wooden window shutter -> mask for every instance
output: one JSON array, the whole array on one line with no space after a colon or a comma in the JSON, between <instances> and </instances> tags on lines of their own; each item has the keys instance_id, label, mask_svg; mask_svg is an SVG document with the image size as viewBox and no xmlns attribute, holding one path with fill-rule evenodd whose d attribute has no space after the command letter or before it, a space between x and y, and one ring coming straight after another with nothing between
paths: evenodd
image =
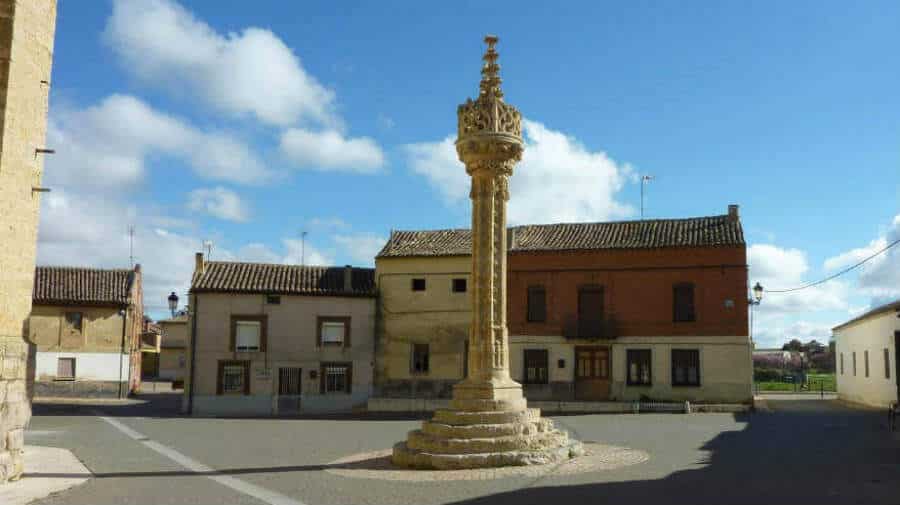
<instances>
[{"instance_id":1,"label":"wooden window shutter","mask_svg":"<svg viewBox=\"0 0 900 505\"><path fill-rule=\"evenodd\" d=\"M690 322L695 321L694 296L694 285L689 283L676 284L673 288L673 320L676 322Z\"/></svg>"},{"instance_id":2,"label":"wooden window shutter","mask_svg":"<svg viewBox=\"0 0 900 505\"><path fill-rule=\"evenodd\" d=\"M544 286L532 286L528 288L527 295L527 321L532 322L542 322L546 321L546 292Z\"/></svg>"}]
</instances>

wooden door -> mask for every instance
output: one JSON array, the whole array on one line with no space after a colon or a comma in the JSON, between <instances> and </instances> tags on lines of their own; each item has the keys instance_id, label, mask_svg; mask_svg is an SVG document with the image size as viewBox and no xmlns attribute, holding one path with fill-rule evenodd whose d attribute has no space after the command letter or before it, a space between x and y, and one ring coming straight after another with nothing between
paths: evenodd
<instances>
[{"instance_id":1,"label":"wooden door","mask_svg":"<svg viewBox=\"0 0 900 505\"><path fill-rule=\"evenodd\" d=\"M575 346L575 395L577 400L605 400L609 398L610 382L610 348L606 346Z\"/></svg>"}]
</instances>

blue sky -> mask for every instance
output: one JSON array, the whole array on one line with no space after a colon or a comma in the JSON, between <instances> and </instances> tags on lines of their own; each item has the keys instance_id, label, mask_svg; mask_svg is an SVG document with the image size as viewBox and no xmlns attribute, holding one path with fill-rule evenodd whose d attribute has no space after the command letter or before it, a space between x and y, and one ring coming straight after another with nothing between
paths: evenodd
<instances>
[{"instance_id":1,"label":"blue sky","mask_svg":"<svg viewBox=\"0 0 900 505\"><path fill-rule=\"evenodd\" d=\"M39 262L128 266L128 225L134 223L136 258L145 266L147 307L158 316L168 290L186 291L195 251L204 239L213 241L213 258L299 262L299 231L307 231L306 262L368 264L391 230L468 226L465 177L452 152L456 105L477 92L483 34L498 33L505 97L527 117L527 155L513 180L510 215L513 222L587 221L636 218L639 206L638 174L653 174L645 205L649 218L721 214L729 203L739 203L751 259L751 279L773 288L789 287L825 276L900 236L900 72L896 62L900 6L895 2L707 2L674 3L402 2L248 2L129 0L80 2L59 1L48 142L58 152L47 164L46 181L54 190L43 203ZM878 302L900 296L900 253L893 251L850 276L795 295L768 295L759 309L757 337L766 346L795 336L827 338L829 327Z\"/></svg>"}]
</instances>

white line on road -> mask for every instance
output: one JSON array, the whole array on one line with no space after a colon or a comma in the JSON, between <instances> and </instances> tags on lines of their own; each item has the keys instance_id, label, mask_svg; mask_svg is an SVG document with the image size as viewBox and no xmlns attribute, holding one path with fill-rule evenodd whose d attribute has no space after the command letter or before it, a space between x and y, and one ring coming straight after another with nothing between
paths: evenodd
<instances>
[{"instance_id":1,"label":"white line on road","mask_svg":"<svg viewBox=\"0 0 900 505\"><path fill-rule=\"evenodd\" d=\"M234 490L262 501L270 505L304 505L302 502L276 492L266 489L231 476L213 474L216 470L181 453L174 449L152 440L115 419L103 416L100 412L96 412L99 418L111 425L129 437L191 471L203 474L210 479Z\"/></svg>"}]
</instances>

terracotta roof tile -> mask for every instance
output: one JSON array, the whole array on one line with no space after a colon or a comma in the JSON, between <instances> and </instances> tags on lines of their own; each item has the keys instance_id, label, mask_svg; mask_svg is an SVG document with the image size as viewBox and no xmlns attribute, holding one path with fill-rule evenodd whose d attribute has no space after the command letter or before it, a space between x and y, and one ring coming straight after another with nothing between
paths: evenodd
<instances>
[{"instance_id":1,"label":"terracotta roof tile","mask_svg":"<svg viewBox=\"0 0 900 505\"><path fill-rule=\"evenodd\" d=\"M191 292L222 292L333 296L359 296L366 297L375 295L374 269L351 267L351 290L344 290L345 267L310 266L275 264L212 261L206 263L203 274L195 274L192 284Z\"/></svg>"},{"instance_id":2,"label":"terracotta roof tile","mask_svg":"<svg viewBox=\"0 0 900 505\"><path fill-rule=\"evenodd\" d=\"M73 267L38 266L35 270L35 277L33 289L33 304L44 304L125 305L129 303L129 297L135 272L127 269L104 269Z\"/></svg>"},{"instance_id":3,"label":"terracotta roof tile","mask_svg":"<svg viewBox=\"0 0 900 505\"><path fill-rule=\"evenodd\" d=\"M740 220L724 215L706 217L586 223L571 223L517 226L509 228L508 248L510 252L615 249L643 249L647 248L745 246ZM412 231L395 231L377 257L430 256L454 256L471 254L471 232L467 229Z\"/></svg>"}]
</instances>

